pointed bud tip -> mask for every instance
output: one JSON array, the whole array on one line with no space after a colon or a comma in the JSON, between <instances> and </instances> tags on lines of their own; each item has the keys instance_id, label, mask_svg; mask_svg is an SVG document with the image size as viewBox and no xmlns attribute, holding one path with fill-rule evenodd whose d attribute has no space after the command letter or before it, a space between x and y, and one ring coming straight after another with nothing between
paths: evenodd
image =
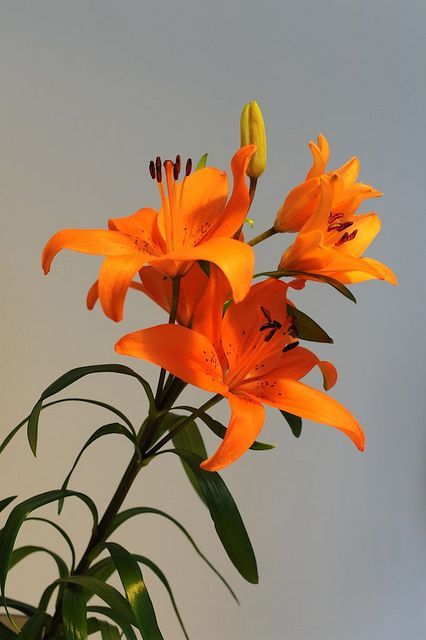
<instances>
[{"instance_id":1,"label":"pointed bud tip","mask_svg":"<svg viewBox=\"0 0 426 640\"><path fill-rule=\"evenodd\" d=\"M248 166L246 172L249 177L257 179L264 171L266 167L267 146L265 126L261 110L256 100L252 100L243 107L240 123L241 146L252 144L256 145L257 149Z\"/></svg>"}]
</instances>

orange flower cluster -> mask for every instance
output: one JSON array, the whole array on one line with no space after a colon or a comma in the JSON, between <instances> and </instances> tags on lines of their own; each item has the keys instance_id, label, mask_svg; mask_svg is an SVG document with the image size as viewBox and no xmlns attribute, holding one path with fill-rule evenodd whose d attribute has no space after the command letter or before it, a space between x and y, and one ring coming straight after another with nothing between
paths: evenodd
<instances>
[{"instance_id":1,"label":"orange flower cluster","mask_svg":"<svg viewBox=\"0 0 426 640\"><path fill-rule=\"evenodd\" d=\"M247 451L256 439L265 421L264 405L335 427L348 436L360 451L364 448L364 433L351 413L330 396L299 381L317 366L322 373L326 392L336 383L337 373L332 364L321 360L311 351L299 344L298 330L287 294L289 288L301 289L307 280L332 279L342 284L380 278L396 285L396 279L389 267L362 255L380 229L380 221L375 213L356 214L364 199L381 196L372 186L357 182L360 161L354 157L336 171L326 172L329 150L327 140L320 134L318 144L310 143L314 163L303 182L290 191L278 213L273 228L249 242L244 241L241 230L253 199L257 178L250 177L250 190L247 181L247 168L256 152L256 144L241 146L232 159L233 188L229 199L227 173L215 168L205 167L192 171L191 160L182 168L180 156L162 163L159 157L150 163L150 173L159 190L161 205L159 209L144 208L129 216L110 220L107 229L70 229L59 231L47 242L42 259L44 272L48 273L54 257L62 248L104 256L98 279L90 289L87 300L88 307L92 308L98 298L106 315L114 321L122 320L124 301L129 288L139 289L170 314L169 323L143 329L122 337L115 346L118 353L150 361L182 381L228 399L231 415L223 441L215 453L201 464L204 469L214 471L227 466ZM269 277L253 284L254 244L277 232L298 232L293 242L285 251Z\"/></svg>"}]
</instances>

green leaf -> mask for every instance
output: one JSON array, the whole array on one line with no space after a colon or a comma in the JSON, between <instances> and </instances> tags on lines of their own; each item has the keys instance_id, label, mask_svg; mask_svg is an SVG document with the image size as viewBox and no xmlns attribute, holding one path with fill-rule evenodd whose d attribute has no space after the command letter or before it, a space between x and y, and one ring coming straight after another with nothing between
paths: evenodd
<instances>
[{"instance_id":1,"label":"green leaf","mask_svg":"<svg viewBox=\"0 0 426 640\"><path fill-rule=\"evenodd\" d=\"M134 435L136 435L135 429L130 421L124 413L109 404L96 400L84 398L76 398L64 398L44 404L42 410L60 403L69 402L82 402L98 406L107 409L116 415L125 422ZM26 418L19 423L5 438L0 446L0 455L13 438L30 419L31 413Z\"/></svg>"},{"instance_id":2,"label":"green leaf","mask_svg":"<svg viewBox=\"0 0 426 640\"><path fill-rule=\"evenodd\" d=\"M46 523L50 525L58 531L63 538L67 544L70 550L71 554L71 574L74 570L76 558L76 555L74 546L69 536L64 529L54 522L46 518L33 516L26 519L26 521L37 521Z\"/></svg>"},{"instance_id":3,"label":"green leaf","mask_svg":"<svg viewBox=\"0 0 426 640\"><path fill-rule=\"evenodd\" d=\"M302 419L298 416L282 410L280 412L286 420L293 434L296 438L300 437L302 429Z\"/></svg>"},{"instance_id":4,"label":"green leaf","mask_svg":"<svg viewBox=\"0 0 426 640\"><path fill-rule=\"evenodd\" d=\"M337 280L328 276L321 274L314 274L306 272L300 271L283 271L283 272L277 272L277 276L280 273L284 276L309 276L309 279L313 279L318 281L327 283L335 289L344 296L356 304L356 299L350 290L343 284Z\"/></svg>"},{"instance_id":5,"label":"green leaf","mask_svg":"<svg viewBox=\"0 0 426 640\"><path fill-rule=\"evenodd\" d=\"M28 617L34 616L37 610L34 606L12 598L5 597L1 603L0 601L0 608L8 608L16 610Z\"/></svg>"},{"instance_id":6,"label":"green leaf","mask_svg":"<svg viewBox=\"0 0 426 640\"><path fill-rule=\"evenodd\" d=\"M99 606L91 606L86 608L88 612L98 613L107 617L116 622L123 632L126 640L138 640L130 624L123 620L123 618L118 615L116 611L111 609L107 607ZM110 561L112 559L106 558Z\"/></svg>"},{"instance_id":7,"label":"green leaf","mask_svg":"<svg viewBox=\"0 0 426 640\"><path fill-rule=\"evenodd\" d=\"M86 600L84 592L81 588L73 585L65 588L63 592L62 618L64 626L66 640L87 640L88 636L86 606Z\"/></svg>"},{"instance_id":8,"label":"green leaf","mask_svg":"<svg viewBox=\"0 0 426 640\"><path fill-rule=\"evenodd\" d=\"M189 640L189 637L180 614L172 591L169 583L166 577L159 567L147 557L137 554L132 554L135 559L138 562L142 563L149 567L157 576L164 586L167 591L171 601L174 610L186 639Z\"/></svg>"},{"instance_id":9,"label":"green leaf","mask_svg":"<svg viewBox=\"0 0 426 640\"><path fill-rule=\"evenodd\" d=\"M333 343L333 340L314 320L294 306L288 303L287 306L287 313L293 318L298 337L304 340L322 343Z\"/></svg>"},{"instance_id":10,"label":"green leaf","mask_svg":"<svg viewBox=\"0 0 426 640\"><path fill-rule=\"evenodd\" d=\"M207 162L208 154L209 153L206 153L202 155L197 164L195 168L195 171L197 171L203 168L205 168Z\"/></svg>"},{"instance_id":11,"label":"green leaf","mask_svg":"<svg viewBox=\"0 0 426 640\"><path fill-rule=\"evenodd\" d=\"M90 618L88 621L88 627L89 635L98 631L100 632L102 640L120 640L121 636L118 628L103 620L99 620L95 618Z\"/></svg>"},{"instance_id":12,"label":"green leaf","mask_svg":"<svg viewBox=\"0 0 426 640\"><path fill-rule=\"evenodd\" d=\"M4 510L17 496L13 496L0 500L0 512Z\"/></svg>"},{"instance_id":13,"label":"green leaf","mask_svg":"<svg viewBox=\"0 0 426 640\"><path fill-rule=\"evenodd\" d=\"M153 605L149 595L138 563L126 549L117 543L107 543L106 546L115 564L138 626L144 640L163 640L163 637L159 629Z\"/></svg>"},{"instance_id":14,"label":"green leaf","mask_svg":"<svg viewBox=\"0 0 426 640\"><path fill-rule=\"evenodd\" d=\"M118 423L110 423L99 428L91 435L82 448L76 458L69 473L66 477L61 488L62 490L66 489L72 474L85 450L98 439L106 435L118 434L127 437L134 446L135 442L133 435L122 425ZM64 502L64 498L58 501L58 514L60 514L62 510Z\"/></svg>"},{"instance_id":15,"label":"green leaf","mask_svg":"<svg viewBox=\"0 0 426 640\"><path fill-rule=\"evenodd\" d=\"M192 451L203 459L207 459L208 455L202 437L194 420L188 423L186 427L173 436L172 441L175 447L185 449ZM190 466L183 460L181 460L184 469L190 482L200 499L206 504L203 493L200 491L198 483L194 476ZM171 431L179 422L185 420L186 418L176 414L170 413L165 418L164 423L167 429Z\"/></svg>"},{"instance_id":16,"label":"green leaf","mask_svg":"<svg viewBox=\"0 0 426 640\"><path fill-rule=\"evenodd\" d=\"M180 449L168 450L184 459L190 466L204 496L219 537L231 561L239 573L249 582L258 584L258 576L257 565L253 549L239 511L231 495L224 482L218 473L205 471L201 469L199 465L203 460L191 452Z\"/></svg>"},{"instance_id":17,"label":"green leaf","mask_svg":"<svg viewBox=\"0 0 426 640\"><path fill-rule=\"evenodd\" d=\"M117 373L127 375L136 378L142 385L148 398L150 407L150 411L155 409L155 400L150 386L148 382L130 368L126 366L117 364L109 364L105 365L92 365L73 369L61 376L46 389L41 395L39 400L34 407L30 415L28 422L27 434L29 443L34 455L36 455L37 442L38 436L38 423L43 401L59 392L84 377L91 374L98 373Z\"/></svg>"},{"instance_id":18,"label":"green leaf","mask_svg":"<svg viewBox=\"0 0 426 640\"><path fill-rule=\"evenodd\" d=\"M15 632L5 625L0 621L0 640L14 640L17 636Z\"/></svg>"},{"instance_id":19,"label":"green leaf","mask_svg":"<svg viewBox=\"0 0 426 640\"><path fill-rule=\"evenodd\" d=\"M108 537L121 525L128 520L137 515L148 514L158 515L172 522L184 535L190 543L197 554L209 567L223 583L237 603L239 602L234 592L226 580L201 551L185 527L177 520L165 512L155 508L147 507L135 507L119 512L112 522L108 531ZM95 565L91 568L94 569ZM100 565L102 561L98 563Z\"/></svg>"},{"instance_id":20,"label":"green leaf","mask_svg":"<svg viewBox=\"0 0 426 640\"><path fill-rule=\"evenodd\" d=\"M199 412L199 410L193 407L189 406L177 406L176 409L186 410L192 413L197 412L198 413L197 417L201 419L212 432L220 438L223 439L226 434L226 427L206 413L204 412ZM270 450L275 448L275 445L270 444L256 441L251 445L250 449L259 451L264 450ZM207 457L207 452L199 455L205 458ZM187 447L180 447L183 448L189 448Z\"/></svg>"},{"instance_id":21,"label":"green leaf","mask_svg":"<svg viewBox=\"0 0 426 640\"><path fill-rule=\"evenodd\" d=\"M60 577L64 577L69 574L68 568L66 564L60 556L54 552L44 547L31 545L27 545L19 548L15 549L12 553L9 569L11 569L22 560L34 553L41 552L45 553L52 557L55 562L57 566Z\"/></svg>"},{"instance_id":22,"label":"green leaf","mask_svg":"<svg viewBox=\"0 0 426 640\"><path fill-rule=\"evenodd\" d=\"M136 624L132 609L131 608L128 601L113 587L93 577L80 575L74 575L59 580L58 582L62 582L68 584L75 584L91 592L96 595L109 605L115 612L129 624Z\"/></svg>"},{"instance_id":23,"label":"green leaf","mask_svg":"<svg viewBox=\"0 0 426 640\"><path fill-rule=\"evenodd\" d=\"M18 636L20 640L39 640L41 633L52 618L47 613L41 612L36 612L25 624L20 632Z\"/></svg>"},{"instance_id":24,"label":"green leaf","mask_svg":"<svg viewBox=\"0 0 426 640\"><path fill-rule=\"evenodd\" d=\"M28 499L19 504L11 511L4 527L2 535L0 539L0 588L4 599L6 579L10 564L13 549L16 538L21 527L26 518L32 511L57 500L63 497L68 497L75 496L82 500L89 508L92 514L94 522L94 529L97 526L98 518L96 507L91 499L83 493L72 491L67 491L56 490L43 493Z\"/></svg>"}]
</instances>

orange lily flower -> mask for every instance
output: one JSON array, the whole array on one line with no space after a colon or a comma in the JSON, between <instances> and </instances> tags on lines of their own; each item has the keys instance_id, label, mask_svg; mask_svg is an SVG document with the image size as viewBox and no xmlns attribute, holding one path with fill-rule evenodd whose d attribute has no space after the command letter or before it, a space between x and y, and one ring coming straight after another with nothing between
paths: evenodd
<instances>
[{"instance_id":1,"label":"orange lily flower","mask_svg":"<svg viewBox=\"0 0 426 640\"><path fill-rule=\"evenodd\" d=\"M159 212L146 207L127 217L109 220L109 229L70 229L59 231L48 242L44 250L42 260L44 272L48 274L53 258L62 249L69 249L85 253L106 256L100 268L98 287L99 298L105 314L116 322L122 319L125 295L136 273L146 264L150 264L163 274L172 278L184 276L196 260L205 260L217 265L227 278L235 300L240 301L248 292L254 268L254 253L250 246L232 238L244 222L249 206L249 196L245 176L247 166L256 149L255 145L249 145L238 150L230 163L234 179L233 191L228 201L228 181L226 173L215 168L207 167L191 174L191 161L187 162L185 173L182 181L178 182L181 165L180 155L174 163L168 159L164 163L164 175L160 157L150 164L151 177L157 182L162 204ZM167 189L167 195L163 182L164 176Z\"/></svg>"},{"instance_id":2,"label":"orange lily flower","mask_svg":"<svg viewBox=\"0 0 426 640\"><path fill-rule=\"evenodd\" d=\"M328 276L342 283L353 283L371 279L385 280L395 285L397 284L396 276L387 266L380 262L362 255L380 230L381 222L376 213L353 215L351 206L341 208L339 212L333 212L334 192L342 191L342 178L337 174L330 178L320 177L321 198L316 211L307 221L301 229L294 242L284 253L279 264L280 270L310 273L315 281L314 274ZM309 279L309 275L300 275L299 277Z\"/></svg>"},{"instance_id":3,"label":"orange lily flower","mask_svg":"<svg viewBox=\"0 0 426 640\"><path fill-rule=\"evenodd\" d=\"M176 318L176 322L184 326L190 326L192 321L193 312L204 292L208 282L208 276L199 265L200 264L196 263L191 266L189 270L181 280ZM138 272L142 282L132 281L129 287L140 291L147 295L168 313L170 312L172 297L172 280L167 276L163 274L153 267L149 266L145 266ZM87 296L87 307L91 310L95 305L99 296L99 286L97 280L90 289Z\"/></svg>"},{"instance_id":4,"label":"orange lily flower","mask_svg":"<svg viewBox=\"0 0 426 640\"><path fill-rule=\"evenodd\" d=\"M309 146L313 156L313 164L307 175L305 180L289 192L277 214L274 227L277 232L297 232L314 213L319 203L321 191L320 182L320 177L326 175L331 176L335 174L342 178L341 190L335 192L331 209L332 213L344 210L348 213L353 213L365 199L379 197L383 194L367 184L356 182L360 168L360 163L358 158L354 156L337 170L326 173L326 167L329 157L329 144L324 135L318 134L318 145L311 141Z\"/></svg>"},{"instance_id":5,"label":"orange lily flower","mask_svg":"<svg viewBox=\"0 0 426 640\"><path fill-rule=\"evenodd\" d=\"M223 288L212 273L206 292L194 315L192 329L176 325L160 325L123 336L115 346L118 353L145 359L163 367L186 382L227 398L231 409L231 418L223 441L216 452L200 465L206 470L215 471L226 467L248 450L260 432L265 419L265 404L338 428L350 438L361 451L364 447L364 435L358 423L348 410L330 396L299 382L316 364L322 370L325 388L329 389L336 382L337 374L333 365L319 360L312 352L298 345L293 336L292 320L287 314L286 292L289 285L276 279L268 279L251 287L250 292L242 302L231 304L222 318Z\"/></svg>"}]
</instances>

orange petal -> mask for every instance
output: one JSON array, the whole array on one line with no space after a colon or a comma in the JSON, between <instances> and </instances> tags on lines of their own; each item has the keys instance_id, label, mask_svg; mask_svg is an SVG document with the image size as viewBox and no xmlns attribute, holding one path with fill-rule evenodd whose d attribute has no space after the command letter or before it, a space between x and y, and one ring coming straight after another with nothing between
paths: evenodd
<instances>
[{"instance_id":1,"label":"orange petal","mask_svg":"<svg viewBox=\"0 0 426 640\"><path fill-rule=\"evenodd\" d=\"M317 364L323 373L324 381L326 374L329 382L333 382L333 373L334 367L329 363L324 363L311 351L303 347L296 347L288 351L279 352L268 358L261 363L261 368L257 368L263 375L251 377L240 385L248 393L255 393L255 387L257 390L259 381L264 383L268 387L270 378L290 378L298 380L307 375ZM324 370L322 365L325 365Z\"/></svg>"},{"instance_id":2,"label":"orange petal","mask_svg":"<svg viewBox=\"0 0 426 640\"><path fill-rule=\"evenodd\" d=\"M350 158L347 162L334 172L343 178L345 184L351 184L355 182L359 174L360 166L360 162L358 158L354 156L355 157Z\"/></svg>"},{"instance_id":3,"label":"orange petal","mask_svg":"<svg viewBox=\"0 0 426 640\"><path fill-rule=\"evenodd\" d=\"M229 391L222 381L222 372L217 355L212 344L207 338L192 330L181 326L171 325L160 325L132 333L125 336L118 341L115 348L118 353L144 359L166 369L176 376L188 383L199 387L205 390L224 395Z\"/></svg>"},{"instance_id":4,"label":"orange petal","mask_svg":"<svg viewBox=\"0 0 426 640\"><path fill-rule=\"evenodd\" d=\"M224 303L230 296L229 284L226 278L217 266L212 264L210 267L210 273L209 278L204 273L204 292L198 291L198 304L196 304L193 315L192 328L209 339L220 357L221 362L225 362L224 356L222 348L221 335L222 320Z\"/></svg>"},{"instance_id":5,"label":"orange petal","mask_svg":"<svg viewBox=\"0 0 426 640\"><path fill-rule=\"evenodd\" d=\"M158 230L157 224L158 212L151 208L143 208L128 216L120 218L109 219L108 224L110 229L127 234L138 240L139 245L146 251L154 255L161 255L164 251L165 243L163 238Z\"/></svg>"},{"instance_id":6,"label":"orange petal","mask_svg":"<svg viewBox=\"0 0 426 640\"><path fill-rule=\"evenodd\" d=\"M343 253L352 255L359 258L373 241L381 229L381 222L379 217L374 212L365 214L352 216L350 220L354 222L352 229L356 229L357 233L354 239L341 245L338 250Z\"/></svg>"},{"instance_id":7,"label":"orange petal","mask_svg":"<svg viewBox=\"0 0 426 640\"><path fill-rule=\"evenodd\" d=\"M327 361L319 361L318 365L323 375L323 385L325 390L327 391L333 387L336 383L338 374L336 369L333 364Z\"/></svg>"},{"instance_id":8,"label":"orange petal","mask_svg":"<svg viewBox=\"0 0 426 640\"><path fill-rule=\"evenodd\" d=\"M327 138L321 133L319 133L317 139L319 148L325 165L327 165L329 159L330 151L329 144Z\"/></svg>"},{"instance_id":9,"label":"orange petal","mask_svg":"<svg viewBox=\"0 0 426 640\"><path fill-rule=\"evenodd\" d=\"M387 281L397 287L398 282L397 277L391 269L384 264L378 261L368 257L359 258L362 262L364 267L368 265L370 268L374 269L374 272L363 271L355 269L351 271L334 273L332 272L329 273L330 277L337 279L344 284L356 283L374 279L378 279Z\"/></svg>"},{"instance_id":10,"label":"orange petal","mask_svg":"<svg viewBox=\"0 0 426 640\"><path fill-rule=\"evenodd\" d=\"M333 211L338 212L342 211L347 215L353 215L365 199L381 197L383 194L369 185L360 182L349 185L345 185L343 190L339 196L333 199Z\"/></svg>"},{"instance_id":11,"label":"orange petal","mask_svg":"<svg viewBox=\"0 0 426 640\"><path fill-rule=\"evenodd\" d=\"M213 238L193 247L188 247L172 252L161 258L154 258L150 260L151 264L164 273L172 277L186 270L191 261L204 260L216 264L226 277L232 290L234 300L239 301L243 299L248 292L254 269L254 250L246 244L229 238Z\"/></svg>"},{"instance_id":12,"label":"orange petal","mask_svg":"<svg viewBox=\"0 0 426 640\"><path fill-rule=\"evenodd\" d=\"M329 425L342 431L352 440L359 450L364 450L365 436L358 422L346 408L334 399L321 392L295 380L270 378L268 387L263 386L259 383L254 383L250 388L250 394L256 396L261 401L304 418Z\"/></svg>"},{"instance_id":13,"label":"orange petal","mask_svg":"<svg viewBox=\"0 0 426 640\"><path fill-rule=\"evenodd\" d=\"M105 314L114 321L121 321L123 314L123 309L125 297L128 289L135 275L146 261L146 256L140 252L132 255L118 256L110 256L106 257L101 266L99 274L99 299Z\"/></svg>"},{"instance_id":14,"label":"orange petal","mask_svg":"<svg viewBox=\"0 0 426 640\"><path fill-rule=\"evenodd\" d=\"M289 192L277 214L274 224L274 228L280 232L296 232L300 230L305 223L314 213L318 205L320 197L320 182L318 178L314 178L305 181L298 185Z\"/></svg>"},{"instance_id":15,"label":"orange petal","mask_svg":"<svg viewBox=\"0 0 426 640\"><path fill-rule=\"evenodd\" d=\"M231 161L231 167L233 175L233 190L230 198L223 211L210 231L207 237L232 237L239 229L243 224L249 208L249 195L246 178L246 170L251 158L254 154L256 150L256 145L246 145L238 150L234 155Z\"/></svg>"},{"instance_id":16,"label":"orange petal","mask_svg":"<svg viewBox=\"0 0 426 640\"><path fill-rule=\"evenodd\" d=\"M248 396L237 395L230 393L228 397L231 409L231 418L223 441L215 453L200 465L204 470L211 471L217 471L231 464L248 450L256 439L265 421L265 411L261 403Z\"/></svg>"},{"instance_id":17,"label":"orange petal","mask_svg":"<svg viewBox=\"0 0 426 640\"><path fill-rule=\"evenodd\" d=\"M66 229L58 232L49 240L44 249L42 256L42 264L45 275L49 272L51 264L56 254L62 249L68 249L84 253L108 256L115 256L133 253L139 251L132 239L123 233L101 229Z\"/></svg>"},{"instance_id":18,"label":"orange petal","mask_svg":"<svg viewBox=\"0 0 426 640\"><path fill-rule=\"evenodd\" d=\"M87 295L86 300L87 309L91 310L93 309L99 297L99 293L98 280L96 280L90 288ZM130 283L130 288L145 292L143 285L140 283L135 281Z\"/></svg>"},{"instance_id":19,"label":"orange petal","mask_svg":"<svg viewBox=\"0 0 426 640\"><path fill-rule=\"evenodd\" d=\"M324 157L319 146L312 141L309 143L309 147L313 156L313 164L311 168L307 174L306 179L307 180L311 178L318 177L325 174L326 170L326 162L324 161Z\"/></svg>"}]
</instances>

